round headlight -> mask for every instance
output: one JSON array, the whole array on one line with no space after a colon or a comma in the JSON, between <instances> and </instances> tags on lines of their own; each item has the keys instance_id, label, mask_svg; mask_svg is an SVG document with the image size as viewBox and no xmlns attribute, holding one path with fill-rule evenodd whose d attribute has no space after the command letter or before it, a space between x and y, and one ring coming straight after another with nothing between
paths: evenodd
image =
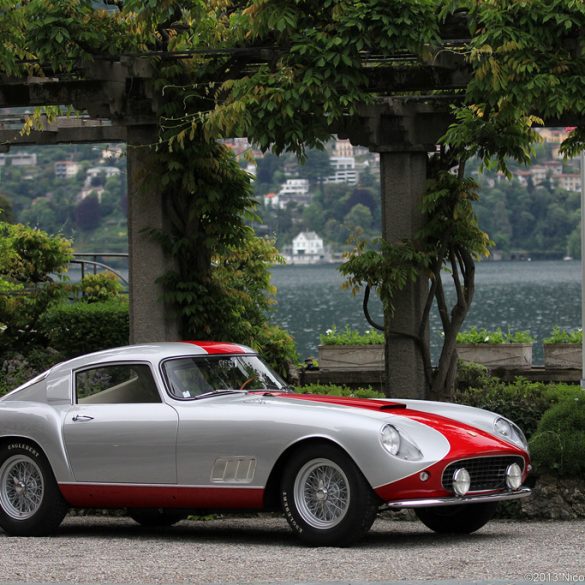
<instances>
[{"instance_id":1,"label":"round headlight","mask_svg":"<svg viewBox=\"0 0 585 585\"><path fill-rule=\"evenodd\" d=\"M383 446L390 454L395 455L397 454L400 448L400 435L394 427L390 425L386 425L382 428L381 435L381 441Z\"/></svg>"},{"instance_id":2,"label":"round headlight","mask_svg":"<svg viewBox=\"0 0 585 585\"><path fill-rule=\"evenodd\" d=\"M471 480L470 476L468 472L465 468L459 468L454 471L453 477L453 484L452 482L453 489L456 495L460 496L464 496L469 491L471 484Z\"/></svg>"},{"instance_id":3,"label":"round headlight","mask_svg":"<svg viewBox=\"0 0 585 585\"><path fill-rule=\"evenodd\" d=\"M522 482L522 471L519 465L514 463L507 467L506 472L506 484L509 489L513 490L517 490L521 486Z\"/></svg>"},{"instance_id":4,"label":"round headlight","mask_svg":"<svg viewBox=\"0 0 585 585\"><path fill-rule=\"evenodd\" d=\"M502 418L498 418L495 422L495 429L497 433L509 439L513 439L513 430L511 425L506 419Z\"/></svg>"}]
</instances>

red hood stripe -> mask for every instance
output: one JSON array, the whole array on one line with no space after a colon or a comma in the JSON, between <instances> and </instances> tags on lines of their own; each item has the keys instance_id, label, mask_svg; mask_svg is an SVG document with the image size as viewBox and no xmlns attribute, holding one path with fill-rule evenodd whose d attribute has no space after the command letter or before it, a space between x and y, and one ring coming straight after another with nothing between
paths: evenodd
<instances>
[{"instance_id":1,"label":"red hood stripe","mask_svg":"<svg viewBox=\"0 0 585 585\"><path fill-rule=\"evenodd\" d=\"M405 409L406 405L396 402L391 402L382 400L348 397L331 396L310 394L300 394L276 392L269 392L270 395L281 398L303 400L343 406L361 408L378 411L401 409ZM261 394L267 394L265 391Z\"/></svg>"}]
</instances>

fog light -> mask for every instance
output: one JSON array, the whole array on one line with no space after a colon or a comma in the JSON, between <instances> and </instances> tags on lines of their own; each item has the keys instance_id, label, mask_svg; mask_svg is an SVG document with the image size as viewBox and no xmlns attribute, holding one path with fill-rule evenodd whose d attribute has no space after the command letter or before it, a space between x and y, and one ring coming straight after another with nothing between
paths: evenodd
<instances>
[{"instance_id":1,"label":"fog light","mask_svg":"<svg viewBox=\"0 0 585 585\"><path fill-rule=\"evenodd\" d=\"M507 467L506 472L506 484L509 489L513 490L517 490L521 486L522 482L522 471L519 465L514 463Z\"/></svg>"},{"instance_id":2,"label":"fog light","mask_svg":"<svg viewBox=\"0 0 585 585\"><path fill-rule=\"evenodd\" d=\"M465 468L456 469L453 475L453 489L456 495L460 496L464 496L468 492L470 488L471 480L470 476L468 472Z\"/></svg>"}]
</instances>

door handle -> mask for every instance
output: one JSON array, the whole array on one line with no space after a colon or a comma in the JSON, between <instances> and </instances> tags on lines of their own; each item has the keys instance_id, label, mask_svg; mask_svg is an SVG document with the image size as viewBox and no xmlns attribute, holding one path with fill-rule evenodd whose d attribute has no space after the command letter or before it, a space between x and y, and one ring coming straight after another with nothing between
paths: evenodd
<instances>
[{"instance_id":1,"label":"door handle","mask_svg":"<svg viewBox=\"0 0 585 585\"><path fill-rule=\"evenodd\" d=\"M87 415L81 415L77 414L71 419L75 422L77 422L90 421L94 419L94 417Z\"/></svg>"}]
</instances>

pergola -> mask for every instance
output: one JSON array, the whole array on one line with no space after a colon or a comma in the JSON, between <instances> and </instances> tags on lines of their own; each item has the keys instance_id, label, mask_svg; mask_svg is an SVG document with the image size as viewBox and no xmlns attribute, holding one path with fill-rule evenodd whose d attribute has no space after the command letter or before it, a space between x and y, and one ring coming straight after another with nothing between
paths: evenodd
<instances>
[{"instance_id":1,"label":"pergola","mask_svg":"<svg viewBox=\"0 0 585 585\"><path fill-rule=\"evenodd\" d=\"M109 59L98 59L72 74L18 79L0 79L0 109L71 104L85 115L81 117L61 118L26 136L19 135L20 121L0 125L0 144L6 148L20 144L124 142L128 145L128 215L131 343L178 339L178 326L172 314L160 299L162 291L156 281L166 270L168 262L158 244L144 234L144 228L163 228L167 221L161 199L149 180L152 159L157 154L149 146L157 142L160 95L154 90L153 76L153 53ZM453 90L464 89L470 74L463 57L455 51L443 51L430 63L421 62L411 54L382 60L373 55L365 63L372 90L377 96L375 103L363 107L357 116L347 119L335 130L339 135L380 154L383 238L390 241L412 238L423 222L419 207L425 187L428 153L433 151L450 122L449 105L459 98ZM386 383L396 395L424 398L425 372L414 340L410 337L398 335L386 339ZM412 334L420 321L427 294L427 280L421 277L418 282L407 286L397 301L391 329ZM251 49L237 53L238 61L244 70L272 58L274 49ZM464 46L459 22L444 29L445 47ZM174 59L189 58L189 53L164 56Z\"/></svg>"}]
</instances>

